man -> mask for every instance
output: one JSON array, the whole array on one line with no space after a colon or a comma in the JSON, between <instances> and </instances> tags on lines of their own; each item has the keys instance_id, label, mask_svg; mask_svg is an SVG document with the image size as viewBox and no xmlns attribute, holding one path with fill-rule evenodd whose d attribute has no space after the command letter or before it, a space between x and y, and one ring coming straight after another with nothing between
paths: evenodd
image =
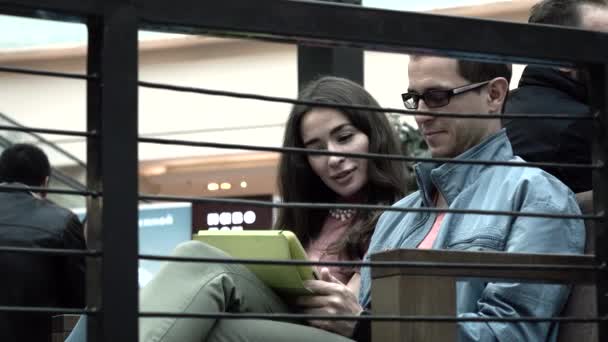
<instances>
[{"instance_id":1,"label":"man","mask_svg":"<svg viewBox=\"0 0 608 342\"><path fill-rule=\"evenodd\" d=\"M524 160L533 162L550 161L568 163L591 163L591 152L592 126L591 121L575 119L565 120L545 120L505 119L503 122L516 155L521 156ZM590 116L589 101L587 91L582 74L571 69L545 68L529 66L524 70L518 88L510 93L506 106L505 113L550 114L569 114L581 117ZM544 0L532 7L529 23L549 24L574 27L590 30L608 32L608 0ZM576 193L583 212L592 212L591 170L564 168L544 168L549 172L556 176Z\"/></svg>"},{"instance_id":2,"label":"man","mask_svg":"<svg viewBox=\"0 0 608 342\"><path fill-rule=\"evenodd\" d=\"M46 200L44 192L32 191L29 187L47 187L50 174L50 165L47 157L42 150L30 144L17 144L6 149L0 156L0 185L19 187L23 190L0 190L0 246L70 249L85 249L82 225L73 213ZM84 289L85 273L84 258L18 253L0 252L0 267L3 276L0 282L0 305L5 306L68 307L73 308L84 308ZM30 313L0 312L0 341L49 341L51 331L51 313Z\"/></svg>"},{"instance_id":3,"label":"man","mask_svg":"<svg viewBox=\"0 0 608 342\"><path fill-rule=\"evenodd\" d=\"M478 251L482 250L518 253L582 253L585 233L582 221L484 215L440 214L405 212L386 212L381 217L372 238L368 254L390 249L409 248L424 248ZM555 177L537 168L445 163L421 163L415 169L420 190L397 203L399 207L469 209L580 214L573 192ZM502 111L511 72L506 65L459 61L438 57L414 56L409 63L409 91L402 96L406 107L413 110L429 112L498 114ZM459 317L517 317L524 316L545 317L558 315L567 299L569 291L567 286L544 284L485 283L479 280L461 281L457 287L457 312ZM477 119L444 118L421 114L414 116L434 158L465 160L523 161L514 155L499 119ZM459 341L556 341L557 326L547 323L461 322L459 326ZM371 305L370 290L371 284L370 270L363 268L362 272L361 295L360 301L364 308Z\"/></svg>"}]
</instances>

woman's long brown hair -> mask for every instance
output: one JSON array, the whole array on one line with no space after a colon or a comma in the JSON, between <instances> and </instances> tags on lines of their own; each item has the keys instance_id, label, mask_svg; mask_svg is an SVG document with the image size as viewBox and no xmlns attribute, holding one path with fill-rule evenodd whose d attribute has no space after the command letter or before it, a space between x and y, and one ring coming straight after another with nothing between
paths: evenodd
<instances>
[{"instance_id":1,"label":"woman's long brown hair","mask_svg":"<svg viewBox=\"0 0 608 342\"><path fill-rule=\"evenodd\" d=\"M284 153L280 156L278 186L283 202L316 202L331 203L336 202L338 196L321 181L311 168L305 154ZM376 204L391 205L406 194L406 169L404 163L399 161L368 159L368 181L362 190L363 198L367 204ZM299 94L299 99L330 104L341 104L371 106L379 107L377 101L361 86L349 80L335 77L323 77L308 84ZM361 110L339 109L351 122L355 127L367 135L369 142L369 153L392 154L400 154L401 150L394 130L384 113ZM350 259L361 259L365 253L380 213L359 210L344 237L329 247L331 254L343 255ZM317 237L328 214L327 210L303 208L279 210L278 218L274 229L288 229L296 234L304 246ZM295 105L289 115L284 134L284 147L304 147L301 136L300 126L302 117L315 107Z\"/></svg>"}]
</instances>

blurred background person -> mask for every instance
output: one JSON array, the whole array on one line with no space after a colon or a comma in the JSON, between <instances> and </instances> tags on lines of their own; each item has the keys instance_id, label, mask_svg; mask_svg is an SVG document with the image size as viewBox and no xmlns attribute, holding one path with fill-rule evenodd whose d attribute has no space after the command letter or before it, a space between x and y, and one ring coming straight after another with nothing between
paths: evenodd
<instances>
[{"instance_id":1,"label":"blurred background person","mask_svg":"<svg viewBox=\"0 0 608 342\"><path fill-rule=\"evenodd\" d=\"M551 161L565 163L574 163L591 164L592 121L575 118L566 120L545 120L507 119L502 122L506 129L515 154L530 162L542 162ZM584 72L566 68L543 68L529 65L524 70L517 89L511 92L507 100L505 113L545 114L569 114L583 118L591 115ZM608 0L544 0L534 5L530 10L529 23L558 25L598 31L608 32ZM571 188L577 195L577 199L584 213L592 213L592 181L590 169L557 168L544 168L547 172L551 173Z\"/></svg>"},{"instance_id":2,"label":"blurred background person","mask_svg":"<svg viewBox=\"0 0 608 342\"><path fill-rule=\"evenodd\" d=\"M48 158L44 152L36 146L28 144L16 144L6 149L0 156L0 185L23 188L16 190L0 190L0 246L70 249L85 249L85 244L82 225L74 213L47 201L45 193L29 187L47 187L51 170ZM2 281L0 281L0 305L20 306L84 308L85 259L81 256L57 256L20 253L0 252L0 268L2 272ZM49 341L51 334L51 319L54 313L32 313L0 312L0 341Z\"/></svg>"}]
</instances>

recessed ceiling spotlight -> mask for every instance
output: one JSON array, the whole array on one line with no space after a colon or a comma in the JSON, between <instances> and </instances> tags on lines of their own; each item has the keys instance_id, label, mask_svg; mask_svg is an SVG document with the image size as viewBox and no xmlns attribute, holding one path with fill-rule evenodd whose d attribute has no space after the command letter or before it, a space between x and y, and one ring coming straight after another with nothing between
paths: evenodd
<instances>
[{"instance_id":1,"label":"recessed ceiling spotlight","mask_svg":"<svg viewBox=\"0 0 608 342\"><path fill-rule=\"evenodd\" d=\"M242 189L243 188L247 188L248 185L246 181L241 181L240 185Z\"/></svg>"},{"instance_id":2,"label":"recessed ceiling spotlight","mask_svg":"<svg viewBox=\"0 0 608 342\"><path fill-rule=\"evenodd\" d=\"M218 183L211 182L213 183L208 183L207 188L210 191L216 191L220 188L219 187Z\"/></svg>"},{"instance_id":3,"label":"recessed ceiling spotlight","mask_svg":"<svg viewBox=\"0 0 608 342\"><path fill-rule=\"evenodd\" d=\"M224 182L220 184L220 188L223 190L227 190L231 189L231 184L226 182Z\"/></svg>"}]
</instances>

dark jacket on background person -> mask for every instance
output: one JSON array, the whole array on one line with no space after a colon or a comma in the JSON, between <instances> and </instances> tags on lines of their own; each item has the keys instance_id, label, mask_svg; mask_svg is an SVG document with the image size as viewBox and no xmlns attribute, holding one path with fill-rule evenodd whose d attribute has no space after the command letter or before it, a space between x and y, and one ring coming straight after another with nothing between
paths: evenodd
<instances>
[{"instance_id":1,"label":"dark jacket on background person","mask_svg":"<svg viewBox=\"0 0 608 342\"><path fill-rule=\"evenodd\" d=\"M32 306L80 308L84 307L85 264L84 257L74 256L69 257L18 253L0 252L0 306ZM85 244L82 224L73 213L27 191L0 192L0 246L72 249L85 249ZM57 314L45 313L32 313L0 312L0 341L31 342L50 341L51 331L51 317Z\"/></svg>"},{"instance_id":2,"label":"dark jacket on background person","mask_svg":"<svg viewBox=\"0 0 608 342\"><path fill-rule=\"evenodd\" d=\"M504 119L503 124L506 129L515 154L530 162L591 163L592 120L563 119ZM573 79L556 69L549 68L527 67L524 71L518 87L510 93L506 104L505 113L522 114L566 114L585 117L591 115L585 85ZM572 189L576 193L591 190L592 186L591 175L591 170L587 169L557 168L542 168L547 172L551 173Z\"/></svg>"}]
</instances>

